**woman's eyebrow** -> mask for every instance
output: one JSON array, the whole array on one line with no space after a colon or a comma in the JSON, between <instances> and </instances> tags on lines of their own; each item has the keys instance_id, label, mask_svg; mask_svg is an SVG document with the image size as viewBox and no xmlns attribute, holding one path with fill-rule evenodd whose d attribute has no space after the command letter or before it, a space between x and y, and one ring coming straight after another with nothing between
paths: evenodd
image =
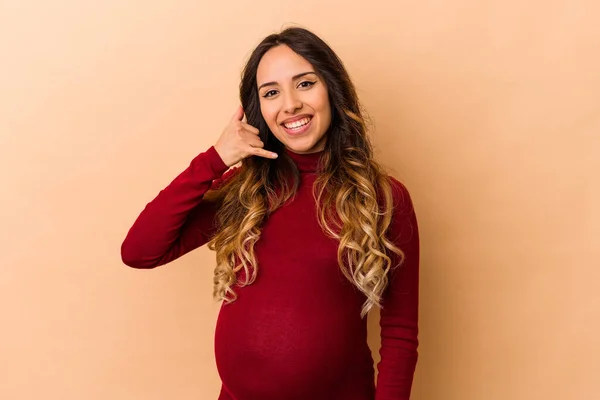
<instances>
[{"instance_id":1,"label":"woman's eyebrow","mask_svg":"<svg viewBox=\"0 0 600 400\"><path fill-rule=\"evenodd\" d=\"M292 77L292 80L295 80L300 78L306 75L311 74L317 74L313 71L308 71L296 75ZM270 82L268 82L261 84L258 88L258 90L266 86L270 86L277 85L278 83L274 81Z\"/></svg>"}]
</instances>

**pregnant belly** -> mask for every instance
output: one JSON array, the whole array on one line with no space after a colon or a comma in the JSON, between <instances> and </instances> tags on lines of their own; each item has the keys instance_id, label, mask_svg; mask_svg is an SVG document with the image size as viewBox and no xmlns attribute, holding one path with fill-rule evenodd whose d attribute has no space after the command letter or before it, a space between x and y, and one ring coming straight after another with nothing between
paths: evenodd
<instances>
[{"instance_id":1,"label":"pregnant belly","mask_svg":"<svg viewBox=\"0 0 600 400\"><path fill-rule=\"evenodd\" d=\"M284 290L279 293L264 294L251 285L238 290L239 298L231 304L223 304L220 312L215 335L215 353L217 366L224 386L236 400L307 399L332 399L328 394L343 390L340 385L348 386L348 380L354 376L366 377L365 382L369 382L369 373L372 369L372 361L366 341L366 329L359 315L359 303L343 296L330 296L327 302L312 295L292 296Z\"/></svg>"}]
</instances>

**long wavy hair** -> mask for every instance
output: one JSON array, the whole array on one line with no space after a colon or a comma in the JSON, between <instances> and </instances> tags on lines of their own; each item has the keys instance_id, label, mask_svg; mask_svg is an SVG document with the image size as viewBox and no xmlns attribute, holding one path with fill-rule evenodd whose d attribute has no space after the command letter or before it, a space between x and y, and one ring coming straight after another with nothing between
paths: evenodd
<instances>
[{"instance_id":1,"label":"long wavy hair","mask_svg":"<svg viewBox=\"0 0 600 400\"><path fill-rule=\"evenodd\" d=\"M254 283L258 272L254 246L261 236L261 225L269 215L295 195L299 182L299 172L294 162L286 153L282 144L271 132L261 114L256 78L259 62L268 50L278 45L286 45L309 62L325 83L328 89L332 118L313 190L319 223L325 234L339 241L337 259L343 275L367 297L360 312L363 318L374 305L380 307L383 293L388 283L388 273L393 266L391 253L397 254L402 262L404 253L386 237L393 215L392 185L390 179L381 166L374 160L372 147L355 88L341 60L325 42L313 33L303 28L293 27L265 37L251 54L242 72L240 87L240 100L249 124L259 129L264 148L279 153L277 160L254 157L245 158L238 170L217 189L204 195L219 203L216 232L208 244L209 249L216 251L216 265L214 273L214 298L232 303L236 297L234 286L242 287Z\"/></svg>"}]
</instances>

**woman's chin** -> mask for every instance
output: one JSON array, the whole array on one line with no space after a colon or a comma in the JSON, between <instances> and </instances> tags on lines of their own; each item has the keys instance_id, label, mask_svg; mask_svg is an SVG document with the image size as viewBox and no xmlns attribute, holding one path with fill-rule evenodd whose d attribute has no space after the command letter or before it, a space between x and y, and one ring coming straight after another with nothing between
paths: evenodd
<instances>
[{"instance_id":1,"label":"woman's chin","mask_svg":"<svg viewBox=\"0 0 600 400\"><path fill-rule=\"evenodd\" d=\"M318 152L319 150L313 146L285 146L288 150L298 154L308 154Z\"/></svg>"},{"instance_id":2,"label":"woman's chin","mask_svg":"<svg viewBox=\"0 0 600 400\"><path fill-rule=\"evenodd\" d=\"M293 143L284 143L285 147L289 150L295 153L302 154L306 154L318 152L324 150L324 143L317 141L312 140L302 143L298 143L297 141Z\"/></svg>"}]
</instances>

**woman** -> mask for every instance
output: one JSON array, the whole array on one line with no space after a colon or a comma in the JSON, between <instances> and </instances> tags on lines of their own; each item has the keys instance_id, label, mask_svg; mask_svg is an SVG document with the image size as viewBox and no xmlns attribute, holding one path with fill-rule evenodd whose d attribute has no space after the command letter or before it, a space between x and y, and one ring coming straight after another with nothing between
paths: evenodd
<instances>
[{"instance_id":1,"label":"woman","mask_svg":"<svg viewBox=\"0 0 600 400\"><path fill-rule=\"evenodd\" d=\"M214 274L214 296L223 301L215 330L215 357L222 384L219 400L408 400L417 358L418 276L419 244L417 223L408 190L376 164L353 84L341 61L327 44L311 32L301 28L290 28L265 38L253 52L243 72L240 88L241 105L215 144L192 160L190 166L172 181L139 215L122 245L123 263L135 268L153 268L165 264L205 244L216 251L217 264ZM366 314L373 306L381 307L381 360L375 389L373 361L367 342Z\"/></svg>"}]
</instances>

